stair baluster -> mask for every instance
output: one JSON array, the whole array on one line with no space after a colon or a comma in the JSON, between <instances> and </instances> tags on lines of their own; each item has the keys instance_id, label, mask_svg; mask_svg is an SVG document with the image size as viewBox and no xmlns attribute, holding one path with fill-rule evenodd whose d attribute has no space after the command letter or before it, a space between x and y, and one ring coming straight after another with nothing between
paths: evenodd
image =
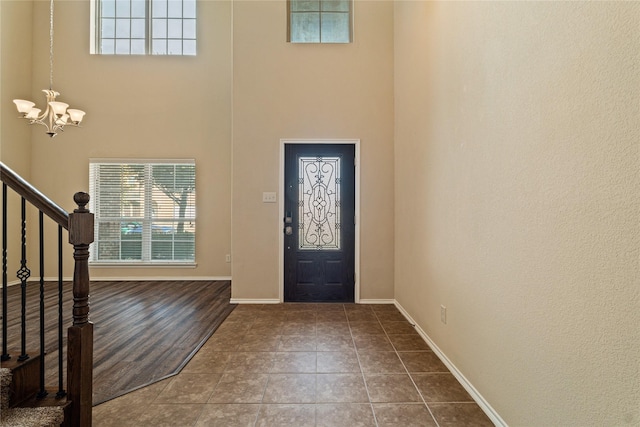
<instances>
[{"instance_id":1,"label":"stair baluster","mask_svg":"<svg viewBox=\"0 0 640 427\"><path fill-rule=\"evenodd\" d=\"M17 272L17 276L21 281L21 353L17 361L24 361L30 358L26 351L26 304L27 306L26 296L27 280L30 276L30 271L27 267L26 250L26 202L23 196L21 199L21 267Z\"/></svg>"},{"instance_id":2,"label":"stair baluster","mask_svg":"<svg viewBox=\"0 0 640 427\"><path fill-rule=\"evenodd\" d=\"M3 183L2 188L3 189L2 194L3 201L2 210L2 276L2 294L3 298L2 307L2 330L3 334L2 343L2 351L1 360L4 361L9 360L11 357L8 352L8 343L7 332L8 328L7 311L8 306L7 297L7 288L8 284L7 277L7 185Z\"/></svg>"}]
</instances>

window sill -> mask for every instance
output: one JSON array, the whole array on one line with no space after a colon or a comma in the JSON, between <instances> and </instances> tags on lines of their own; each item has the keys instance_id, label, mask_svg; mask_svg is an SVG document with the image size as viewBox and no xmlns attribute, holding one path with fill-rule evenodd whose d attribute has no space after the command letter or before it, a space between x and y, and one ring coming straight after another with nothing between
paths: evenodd
<instances>
[{"instance_id":1,"label":"window sill","mask_svg":"<svg viewBox=\"0 0 640 427\"><path fill-rule=\"evenodd\" d=\"M119 261L115 262L95 261L93 262L89 261L89 267L108 268L171 268L197 268L197 263L193 262L133 262Z\"/></svg>"}]
</instances>

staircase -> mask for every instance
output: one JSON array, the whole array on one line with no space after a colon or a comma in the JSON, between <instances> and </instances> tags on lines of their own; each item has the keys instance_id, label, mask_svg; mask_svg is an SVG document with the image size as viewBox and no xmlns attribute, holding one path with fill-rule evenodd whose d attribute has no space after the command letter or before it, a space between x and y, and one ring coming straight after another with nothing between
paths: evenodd
<instances>
[{"instance_id":1,"label":"staircase","mask_svg":"<svg viewBox=\"0 0 640 427\"><path fill-rule=\"evenodd\" d=\"M67 213L0 161L0 179L2 183L2 317L2 347L0 377L1 382L0 393L0 427L92 427L92 417L93 324L89 320L89 291L90 285L88 269L89 246L93 241L93 215L85 207L90 199L87 193L75 193L74 200L79 207L71 213ZM43 224L45 218L54 222L58 228L58 280L57 299L59 304L57 316L45 316L45 298L57 298L49 292L45 296ZM35 239L27 239L27 208L36 208L39 214L40 257L39 304L27 304L27 287L32 288L36 283L28 284L33 266L27 263L27 242L33 243ZM73 307L63 307L62 282L63 230L68 230L68 242L73 245L74 270L72 287L73 297ZM58 365L54 372L58 378L56 390L50 389L46 382L44 361L46 352L45 337L47 329L55 331L57 338ZM22 254L16 274L19 281L20 298L8 299L8 270L15 267L8 265L7 248L20 245ZM21 220L11 226L13 230L21 230L21 242L13 242L8 246L8 217L17 217L19 213ZM6 195L9 188L19 195L20 202L17 207ZM72 313L73 323L63 334L63 325L70 325L70 319L65 323L62 313ZM28 327L27 317L40 319L38 328ZM63 369L63 355L66 355L66 369ZM32 343L39 341L39 347L31 348ZM9 307L15 315L8 319ZM65 337L67 343L65 352L63 345ZM38 235L37 229L31 235ZM9 208L13 215L8 215Z\"/></svg>"},{"instance_id":2,"label":"staircase","mask_svg":"<svg viewBox=\"0 0 640 427\"><path fill-rule=\"evenodd\" d=\"M0 425L4 427L52 427L65 426L65 411L69 406L66 398L60 399L47 398L43 399L37 399L38 383L33 384L33 378L37 379L37 375L32 375L39 370L39 355L23 363L17 364L13 369L7 368L0 368L0 375L1 390L0 397Z\"/></svg>"}]
</instances>

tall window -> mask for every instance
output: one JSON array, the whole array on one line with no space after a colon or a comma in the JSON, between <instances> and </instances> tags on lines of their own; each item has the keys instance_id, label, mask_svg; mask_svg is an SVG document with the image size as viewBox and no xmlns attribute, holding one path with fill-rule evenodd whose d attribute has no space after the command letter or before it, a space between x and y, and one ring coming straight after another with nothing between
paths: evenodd
<instances>
[{"instance_id":1,"label":"tall window","mask_svg":"<svg viewBox=\"0 0 640 427\"><path fill-rule=\"evenodd\" d=\"M288 0L288 41L295 43L350 43L352 39L352 0Z\"/></svg>"},{"instance_id":2,"label":"tall window","mask_svg":"<svg viewBox=\"0 0 640 427\"><path fill-rule=\"evenodd\" d=\"M95 240L91 253L91 262L120 263L193 263L195 259L196 200L195 195L195 161L153 161L91 160L90 165L90 183L91 209L95 216Z\"/></svg>"},{"instance_id":3,"label":"tall window","mask_svg":"<svg viewBox=\"0 0 640 427\"><path fill-rule=\"evenodd\" d=\"M141 54L164 55L196 55L196 0L94 0L92 9L94 17L95 27L91 53L132 55Z\"/></svg>"}]
</instances>

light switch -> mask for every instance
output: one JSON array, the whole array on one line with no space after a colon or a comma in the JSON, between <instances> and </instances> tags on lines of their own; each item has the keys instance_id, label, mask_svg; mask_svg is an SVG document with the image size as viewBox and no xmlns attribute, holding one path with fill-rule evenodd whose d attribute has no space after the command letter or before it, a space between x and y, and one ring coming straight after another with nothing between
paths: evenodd
<instances>
[{"instance_id":1,"label":"light switch","mask_svg":"<svg viewBox=\"0 0 640 427\"><path fill-rule=\"evenodd\" d=\"M262 199L263 203L276 203L277 199L276 192L263 192Z\"/></svg>"}]
</instances>

